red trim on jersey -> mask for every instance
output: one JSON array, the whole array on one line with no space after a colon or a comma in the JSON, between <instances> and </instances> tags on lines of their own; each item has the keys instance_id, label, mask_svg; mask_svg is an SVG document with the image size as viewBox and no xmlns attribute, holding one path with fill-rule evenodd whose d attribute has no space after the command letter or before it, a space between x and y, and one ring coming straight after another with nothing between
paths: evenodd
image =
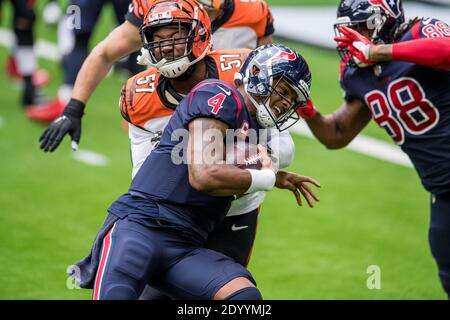
<instances>
[{"instance_id":1,"label":"red trim on jersey","mask_svg":"<svg viewBox=\"0 0 450 320\"><path fill-rule=\"evenodd\" d=\"M103 241L103 246L101 254L101 258L97 272L97 273L94 286L94 291L93 300L99 300L100 298L100 294L104 273L108 259L111 247L112 241L111 236L112 238L112 233L115 226L115 223L113 226L104 238Z\"/></svg>"},{"instance_id":2,"label":"red trim on jersey","mask_svg":"<svg viewBox=\"0 0 450 320\"><path fill-rule=\"evenodd\" d=\"M230 89L234 97L238 104L238 109L236 115L236 119L239 118L240 114L242 110L242 105L241 101L239 97L235 92L236 88L232 87L229 85L225 83L222 84L229 89Z\"/></svg>"},{"instance_id":3,"label":"red trim on jersey","mask_svg":"<svg viewBox=\"0 0 450 320\"><path fill-rule=\"evenodd\" d=\"M427 38L396 43L392 45L392 60L409 62L438 69L450 70L450 37L437 37L435 38Z\"/></svg>"},{"instance_id":4,"label":"red trim on jersey","mask_svg":"<svg viewBox=\"0 0 450 320\"><path fill-rule=\"evenodd\" d=\"M411 28L411 32L413 40L416 40L421 38L420 33L420 28L422 23L423 22L419 21Z\"/></svg>"},{"instance_id":5,"label":"red trim on jersey","mask_svg":"<svg viewBox=\"0 0 450 320\"><path fill-rule=\"evenodd\" d=\"M194 93L201 88L207 85L217 83L216 81L207 81L209 82L204 82L195 86L192 90L192 93Z\"/></svg>"},{"instance_id":6,"label":"red trim on jersey","mask_svg":"<svg viewBox=\"0 0 450 320\"><path fill-rule=\"evenodd\" d=\"M205 82L198 85L194 87L191 91L190 95L191 95L189 100L188 111L190 110L190 105L191 107L193 97L196 91L205 86L211 84L216 83L212 81L209 82Z\"/></svg>"}]
</instances>

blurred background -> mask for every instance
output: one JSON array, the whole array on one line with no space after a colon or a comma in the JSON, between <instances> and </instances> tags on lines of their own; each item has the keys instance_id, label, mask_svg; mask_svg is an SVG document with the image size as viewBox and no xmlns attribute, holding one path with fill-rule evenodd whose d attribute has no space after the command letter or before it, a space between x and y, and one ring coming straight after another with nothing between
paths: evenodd
<instances>
[{"instance_id":1,"label":"blurred background","mask_svg":"<svg viewBox=\"0 0 450 320\"><path fill-rule=\"evenodd\" d=\"M268 195L261 209L257 238L249 267L265 299L445 299L428 245L429 196L422 187L416 173L398 147L393 144L384 130L371 123L354 144L343 150L330 151L311 138L303 122L292 130L296 146L296 158L289 169L316 178L323 186L318 192L321 200L314 208L298 207L291 192L275 190ZM66 274L67 267L87 254L98 229L105 217L107 207L129 187L131 172L128 136L122 127L118 104L120 89L128 74L117 69L104 80L89 101L84 119L80 150L75 153L70 150L70 141L67 137L56 152L47 155L39 149L38 139L46 126L27 119L21 101L21 83L9 76L6 68L12 42L11 22L12 12L10 1L3 0L0 29L0 60L4 67L0 74L0 299L91 299L91 291L75 289ZM275 19L276 41L292 46L305 56L313 73L312 98L321 113L333 112L343 102L339 82L339 57L332 45L334 16L339 0L269 0ZM47 1L39 0L37 4L37 18L35 33L40 68L48 70L50 81L41 92L50 97L56 97L62 78L57 26L43 22L43 9ZM450 14L449 0L405 2L406 17ZM89 44L91 48L109 33L117 23L111 5L103 9ZM381 273L381 289L368 289L371 266L378 266ZM64 13L68 2L60 0L59 5Z\"/></svg>"}]
</instances>

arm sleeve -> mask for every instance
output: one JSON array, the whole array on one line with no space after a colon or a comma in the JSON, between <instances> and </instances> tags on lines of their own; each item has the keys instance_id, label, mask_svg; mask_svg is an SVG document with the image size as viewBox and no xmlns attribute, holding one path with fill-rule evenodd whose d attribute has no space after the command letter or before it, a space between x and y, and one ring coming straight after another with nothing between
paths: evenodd
<instances>
[{"instance_id":1,"label":"arm sleeve","mask_svg":"<svg viewBox=\"0 0 450 320\"><path fill-rule=\"evenodd\" d=\"M450 70L450 37L444 38L430 38L407 41L393 44L392 49L392 60L399 61L404 61L440 69Z\"/></svg>"},{"instance_id":2,"label":"arm sleeve","mask_svg":"<svg viewBox=\"0 0 450 320\"><path fill-rule=\"evenodd\" d=\"M450 68L450 27L445 23L439 20L433 19L424 19L411 28L411 40L395 43L392 46L392 59L396 61L404 61L440 69L449 70Z\"/></svg>"}]
</instances>

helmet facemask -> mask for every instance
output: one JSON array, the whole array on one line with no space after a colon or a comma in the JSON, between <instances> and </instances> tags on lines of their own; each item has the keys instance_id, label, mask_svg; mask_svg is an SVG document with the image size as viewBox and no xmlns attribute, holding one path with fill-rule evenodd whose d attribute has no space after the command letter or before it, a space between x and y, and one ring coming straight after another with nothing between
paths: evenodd
<instances>
[{"instance_id":1,"label":"helmet facemask","mask_svg":"<svg viewBox=\"0 0 450 320\"><path fill-rule=\"evenodd\" d=\"M297 108L307 103L309 96L309 91L308 86L305 82L303 88L295 84L283 73L271 74L271 68L267 68L268 72L267 74L260 73L258 70L252 70L252 76L250 76L250 70L247 70L244 80L244 88L249 98L256 108L256 117L258 122L261 127L266 128L276 127L279 131L283 131L289 128L299 120L299 116L296 112ZM259 82L256 87L251 84L250 77L259 77Z\"/></svg>"},{"instance_id":2,"label":"helmet facemask","mask_svg":"<svg viewBox=\"0 0 450 320\"><path fill-rule=\"evenodd\" d=\"M346 26L355 30L364 36L366 36L373 44L385 44L392 43L394 39L394 36L398 28L404 21L403 9L400 3L397 13L377 5L366 4L367 8L362 6L358 9L354 9L352 13L346 13L339 17L339 11L337 20L334 26L335 36L343 36L338 29L342 26ZM341 48L336 48L342 60L348 65L352 67L363 67L367 66L362 63L357 59L348 53L347 49ZM359 19L355 18L358 16L362 17Z\"/></svg>"},{"instance_id":3,"label":"helmet facemask","mask_svg":"<svg viewBox=\"0 0 450 320\"><path fill-rule=\"evenodd\" d=\"M372 8L373 14L367 19L356 21L352 21L347 17L339 17L334 25L334 31L336 36L343 36L339 29L340 27L345 26L351 28L355 30L359 33L366 37L372 42L376 44L380 44L384 42L380 37L380 32L383 28L386 22L387 18L385 14L377 7ZM363 66L361 62L353 56L348 53L347 49L343 48L336 48L342 60L346 62L351 67Z\"/></svg>"},{"instance_id":4,"label":"helmet facemask","mask_svg":"<svg viewBox=\"0 0 450 320\"><path fill-rule=\"evenodd\" d=\"M194 18L173 18L169 10L156 13L154 15L150 14L149 22L141 26L140 31L143 48L145 52L143 52L143 63L149 65L158 69L162 75L168 78L177 78L181 76L193 65L202 59L209 52L210 44L196 57L195 51L194 47L200 42L205 42L207 35L207 31L197 18L198 16L198 7L196 7L194 13ZM155 34L159 28L174 28L174 37L159 40L155 40ZM171 46L170 54L165 55L163 49ZM184 45L183 53L180 53L180 46Z\"/></svg>"}]
</instances>

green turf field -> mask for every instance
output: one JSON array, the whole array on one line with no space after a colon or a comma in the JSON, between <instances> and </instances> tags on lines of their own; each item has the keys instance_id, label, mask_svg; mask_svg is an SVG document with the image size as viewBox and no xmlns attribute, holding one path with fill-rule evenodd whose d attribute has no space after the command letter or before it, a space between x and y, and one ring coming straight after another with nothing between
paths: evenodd
<instances>
[{"instance_id":1,"label":"green turf field","mask_svg":"<svg viewBox=\"0 0 450 320\"><path fill-rule=\"evenodd\" d=\"M318 192L322 201L313 209L296 207L294 197L288 192L276 190L270 193L262 207L257 237L250 268L265 299L444 299L445 295L440 287L436 268L427 244L427 229L429 217L428 195L422 188L416 173L412 170L345 150L328 151L316 141L295 135L296 159L290 169L317 178L324 186ZM0 299L89 299L92 292L67 288L65 269L87 253L110 203L127 190L130 180L130 167L128 139L120 124L121 120L117 105L120 87L124 79L121 75L114 75L103 82L90 101L83 124L81 147L106 155L111 160L107 167L88 166L73 159L68 140L53 154L45 154L39 150L37 140L45 126L27 121L19 105L19 88L0 72ZM295 44L308 60L313 73L313 97L319 107L326 112L333 110L342 102L338 82L338 61L336 53ZM54 81L45 91L50 95L55 94L61 77L60 65L41 59L40 64L51 72ZM381 290L368 290L366 283L368 278L367 269L372 264L381 268ZM94 42L106 35L112 20L107 9L96 32ZM383 131L371 124L364 134L387 140ZM53 29L40 25L37 37L52 39L55 35ZM271 4L298 4L303 1L273 0ZM7 50L0 47L0 61L5 61ZM310 0L303 3L312 4L317 2Z\"/></svg>"}]
</instances>

